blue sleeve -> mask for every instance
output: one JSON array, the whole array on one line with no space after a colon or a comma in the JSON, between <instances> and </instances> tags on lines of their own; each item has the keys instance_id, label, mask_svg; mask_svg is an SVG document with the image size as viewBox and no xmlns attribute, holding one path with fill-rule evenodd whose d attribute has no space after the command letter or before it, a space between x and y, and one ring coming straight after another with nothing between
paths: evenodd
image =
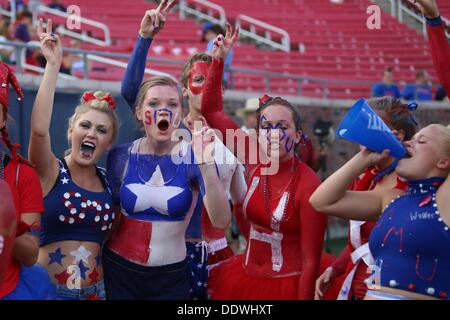
<instances>
[{"instance_id":1,"label":"blue sleeve","mask_svg":"<svg viewBox=\"0 0 450 320\"><path fill-rule=\"evenodd\" d=\"M384 95L384 93L382 89L382 86L379 84L375 84L373 87L372 93L372 97L379 97Z\"/></svg>"},{"instance_id":2,"label":"blue sleeve","mask_svg":"<svg viewBox=\"0 0 450 320\"><path fill-rule=\"evenodd\" d=\"M145 71L146 61L149 49L153 39L144 39L139 34L136 43L129 61L127 67L122 83L121 89L121 93L124 98L127 102L131 108L134 113L136 98L141 84L143 80Z\"/></svg>"},{"instance_id":3,"label":"blue sleeve","mask_svg":"<svg viewBox=\"0 0 450 320\"><path fill-rule=\"evenodd\" d=\"M15 38L24 42L27 42L31 41L31 37L25 24L19 24L15 32Z\"/></svg>"},{"instance_id":4,"label":"blue sleeve","mask_svg":"<svg viewBox=\"0 0 450 320\"><path fill-rule=\"evenodd\" d=\"M432 19L426 19L427 24L431 26L438 26L442 24L443 22L441 17L439 15L439 17Z\"/></svg>"},{"instance_id":5,"label":"blue sleeve","mask_svg":"<svg viewBox=\"0 0 450 320\"><path fill-rule=\"evenodd\" d=\"M129 157L129 150L131 143L121 145L117 146L111 150L108 154L107 159L107 179L111 189L112 193L113 201L114 205L120 205L120 190L125 174L125 169L127 165Z\"/></svg>"},{"instance_id":6,"label":"blue sleeve","mask_svg":"<svg viewBox=\"0 0 450 320\"><path fill-rule=\"evenodd\" d=\"M394 95L395 93L395 98L399 98L401 97L401 93L399 87L395 85L393 87Z\"/></svg>"},{"instance_id":7,"label":"blue sleeve","mask_svg":"<svg viewBox=\"0 0 450 320\"><path fill-rule=\"evenodd\" d=\"M407 100L413 100L415 97L414 91L415 86L411 85L407 85L402 94L401 93L401 97Z\"/></svg>"}]
</instances>

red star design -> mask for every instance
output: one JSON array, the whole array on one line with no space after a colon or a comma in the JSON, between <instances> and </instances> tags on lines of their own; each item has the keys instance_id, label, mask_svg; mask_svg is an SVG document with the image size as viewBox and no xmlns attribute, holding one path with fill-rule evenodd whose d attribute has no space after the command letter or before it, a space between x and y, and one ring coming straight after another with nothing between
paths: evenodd
<instances>
[{"instance_id":1,"label":"red star design","mask_svg":"<svg viewBox=\"0 0 450 320\"><path fill-rule=\"evenodd\" d=\"M57 279L58 283L62 285L67 285L67 281L70 276L70 274L68 274L66 270L59 274L57 274L53 277L56 279Z\"/></svg>"},{"instance_id":2,"label":"red star design","mask_svg":"<svg viewBox=\"0 0 450 320\"><path fill-rule=\"evenodd\" d=\"M99 275L95 267L94 270L90 273L88 277L91 279L91 285L92 285L98 282L98 279Z\"/></svg>"}]
</instances>

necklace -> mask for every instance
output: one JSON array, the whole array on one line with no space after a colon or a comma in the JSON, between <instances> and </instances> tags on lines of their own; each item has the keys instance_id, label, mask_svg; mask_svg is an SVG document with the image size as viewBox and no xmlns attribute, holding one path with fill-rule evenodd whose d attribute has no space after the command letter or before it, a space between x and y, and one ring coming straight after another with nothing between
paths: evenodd
<instances>
[{"instance_id":1,"label":"necklace","mask_svg":"<svg viewBox=\"0 0 450 320\"><path fill-rule=\"evenodd\" d=\"M272 211L270 206L272 198L271 190L267 175L264 177L263 190L265 212L271 221L272 226L278 228L280 223L288 220L292 216L293 212L293 205L294 201L292 200L294 193L294 188L297 183L299 174L299 170L295 170L296 165L298 164L298 160L294 159L291 169L294 173L291 177L289 182L285 189L282 191L281 196L280 203L284 200L283 212L277 214ZM286 199L284 198L287 190ZM275 213L278 216L275 217Z\"/></svg>"}]
</instances>

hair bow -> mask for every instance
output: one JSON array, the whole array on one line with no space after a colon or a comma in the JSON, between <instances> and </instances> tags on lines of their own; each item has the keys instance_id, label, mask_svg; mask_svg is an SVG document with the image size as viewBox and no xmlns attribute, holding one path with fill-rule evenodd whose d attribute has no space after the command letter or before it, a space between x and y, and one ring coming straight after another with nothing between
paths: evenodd
<instances>
[{"instance_id":1,"label":"hair bow","mask_svg":"<svg viewBox=\"0 0 450 320\"><path fill-rule=\"evenodd\" d=\"M273 98L269 96L267 94L263 96L264 97L259 98L259 106L262 107L263 107L270 103L273 99Z\"/></svg>"}]
</instances>

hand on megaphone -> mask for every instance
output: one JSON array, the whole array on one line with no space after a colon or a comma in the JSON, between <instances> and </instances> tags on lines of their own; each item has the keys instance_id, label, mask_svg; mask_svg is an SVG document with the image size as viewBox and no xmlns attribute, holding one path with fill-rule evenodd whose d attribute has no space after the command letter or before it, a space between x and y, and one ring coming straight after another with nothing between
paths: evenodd
<instances>
[{"instance_id":1,"label":"hand on megaphone","mask_svg":"<svg viewBox=\"0 0 450 320\"><path fill-rule=\"evenodd\" d=\"M370 167L390 157L390 150L386 149L381 153L378 153L368 149L368 148L364 147L363 146L361 150L358 154L358 156L362 162L363 162L366 167Z\"/></svg>"}]
</instances>

